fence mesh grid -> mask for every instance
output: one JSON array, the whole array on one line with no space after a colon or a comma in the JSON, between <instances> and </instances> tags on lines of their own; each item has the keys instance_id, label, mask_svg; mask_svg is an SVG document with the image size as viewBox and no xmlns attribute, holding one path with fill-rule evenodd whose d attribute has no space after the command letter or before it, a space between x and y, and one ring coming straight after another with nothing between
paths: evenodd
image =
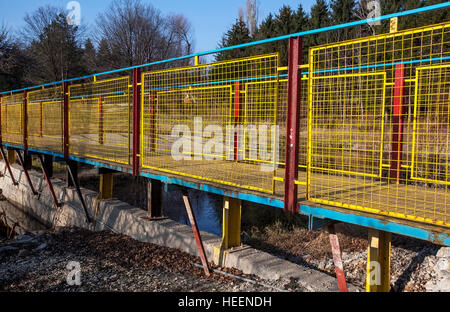
<instances>
[{"instance_id":1,"label":"fence mesh grid","mask_svg":"<svg viewBox=\"0 0 450 312\"><path fill-rule=\"evenodd\" d=\"M130 165L131 161L131 127L132 123L131 104L130 79L129 76L118 78L69 86L69 150L71 154L123 164Z\"/></svg>"},{"instance_id":2,"label":"fence mesh grid","mask_svg":"<svg viewBox=\"0 0 450 312\"><path fill-rule=\"evenodd\" d=\"M272 127L276 121L276 97L274 80L277 78L278 54L265 55L190 67L143 73L142 135L142 165L144 169L152 169L252 190L274 193L274 146L271 139ZM266 140L255 139L254 129L266 129ZM260 146L267 147L262 154Z\"/></svg>"},{"instance_id":3,"label":"fence mesh grid","mask_svg":"<svg viewBox=\"0 0 450 312\"><path fill-rule=\"evenodd\" d=\"M308 166L309 177L308 196L314 202L384 214L442 225L450 225L450 212L448 208L450 197L446 188L449 150L448 139L449 96L448 65L450 57L450 23L437 25L312 48L310 52L310 122Z\"/></svg>"},{"instance_id":4,"label":"fence mesh grid","mask_svg":"<svg viewBox=\"0 0 450 312\"><path fill-rule=\"evenodd\" d=\"M34 148L41 150L45 150L54 152L63 153L63 91L61 86L33 91L27 94L28 99L27 104L27 115L28 119L27 123L28 131L28 146Z\"/></svg>"},{"instance_id":5,"label":"fence mesh grid","mask_svg":"<svg viewBox=\"0 0 450 312\"><path fill-rule=\"evenodd\" d=\"M23 110L24 106L24 92L8 95L4 95L1 99L1 129L2 141L8 143L15 145L23 146L24 142L24 114Z\"/></svg>"}]
</instances>

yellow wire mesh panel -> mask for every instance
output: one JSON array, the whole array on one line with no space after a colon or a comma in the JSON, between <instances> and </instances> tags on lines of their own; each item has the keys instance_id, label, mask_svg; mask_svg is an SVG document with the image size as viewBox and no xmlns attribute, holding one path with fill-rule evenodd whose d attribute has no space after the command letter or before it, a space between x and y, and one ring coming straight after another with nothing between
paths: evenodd
<instances>
[{"instance_id":1,"label":"yellow wire mesh panel","mask_svg":"<svg viewBox=\"0 0 450 312\"><path fill-rule=\"evenodd\" d=\"M28 93L27 112L27 122L28 146L37 149L63 153L63 91L61 86L49 88L33 91Z\"/></svg>"},{"instance_id":2,"label":"yellow wire mesh panel","mask_svg":"<svg viewBox=\"0 0 450 312\"><path fill-rule=\"evenodd\" d=\"M443 68L440 72L426 68L430 66L446 67L450 60L450 22L442 24L317 47L310 49L310 129L308 145L311 152L308 156L308 198L315 202L442 225L450 225L450 195L442 184L447 178L448 159L446 155L448 128L448 75ZM422 181L431 177L427 184Z\"/></svg>"},{"instance_id":3,"label":"yellow wire mesh panel","mask_svg":"<svg viewBox=\"0 0 450 312\"><path fill-rule=\"evenodd\" d=\"M2 141L8 143L21 146L23 145L24 141L23 121L24 93L17 93L10 95L5 95L2 97L1 116L1 127Z\"/></svg>"},{"instance_id":4,"label":"yellow wire mesh panel","mask_svg":"<svg viewBox=\"0 0 450 312\"><path fill-rule=\"evenodd\" d=\"M69 150L72 155L94 158L107 161L129 165L131 156L131 123L132 119L131 110L131 97L129 76L119 78L69 86Z\"/></svg>"},{"instance_id":5,"label":"yellow wire mesh panel","mask_svg":"<svg viewBox=\"0 0 450 312\"><path fill-rule=\"evenodd\" d=\"M450 184L449 166L450 154L449 144L450 140L450 64L437 66L423 67L416 69L416 89L414 115L413 147L412 152L413 153L412 162L411 177L414 179L435 184Z\"/></svg>"},{"instance_id":6,"label":"yellow wire mesh panel","mask_svg":"<svg viewBox=\"0 0 450 312\"><path fill-rule=\"evenodd\" d=\"M246 131L246 126L254 126L258 129L262 126L274 125L276 103L275 86L270 82L277 78L278 53L190 67L143 73L142 128L142 167L146 170L158 170L201 180L224 184L256 191L273 193L274 164L271 141L267 140L266 154L260 152L260 144L250 147L250 134L254 131ZM270 128L266 133L269 139L271 135ZM249 156L258 158L250 161ZM264 158L270 153L269 159Z\"/></svg>"},{"instance_id":7,"label":"yellow wire mesh panel","mask_svg":"<svg viewBox=\"0 0 450 312\"><path fill-rule=\"evenodd\" d=\"M286 138L288 94L288 87L287 70L282 69L279 71L278 92L277 117L277 123L280 129L279 134L280 140L279 163L279 167L276 172L276 178L278 182L276 186L277 194L282 192L284 185L285 170L284 170L286 154ZM298 181L305 183L306 181L307 147L308 128L307 127L308 95L309 90L308 86L309 82L308 71L309 65L301 65L298 69L302 72L301 91L301 101L299 105L299 150L299 174ZM298 188L299 194L298 193L299 198L305 198L305 188Z\"/></svg>"}]
</instances>

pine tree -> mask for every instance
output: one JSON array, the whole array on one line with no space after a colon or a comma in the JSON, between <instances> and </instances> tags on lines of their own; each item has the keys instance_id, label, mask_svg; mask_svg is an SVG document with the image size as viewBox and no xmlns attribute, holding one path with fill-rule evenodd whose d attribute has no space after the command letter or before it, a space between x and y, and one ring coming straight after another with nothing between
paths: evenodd
<instances>
[{"instance_id":1,"label":"pine tree","mask_svg":"<svg viewBox=\"0 0 450 312\"><path fill-rule=\"evenodd\" d=\"M96 56L96 51L94 46L91 41L89 37L85 43L82 60L83 66L86 73L87 74L92 74L96 72L97 71Z\"/></svg>"},{"instance_id":2,"label":"pine tree","mask_svg":"<svg viewBox=\"0 0 450 312\"><path fill-rule=\"evenodd\" d=\"M330 20L329 9L327 3L323 0L316 0L315 4L312 6L310 16L310 29L316 29L328 26L330 24ZM325 33L321 33L316 35L311 36L311 44L316 45L322 44L327 42L329 34Z\"/></svg>"},{"instance_id":3,"label":"pine tree","mask_svg":"<svg viewBox=\"0 0 450 312\"><path fill-rule=\"evenodd\" d=\"M233 26L226 33L222 38L222 42L218 47L221 48L247 43L251 41L249 30L243 19L239 18ZM218 53L216 57L217 61L227 60L228 59L244 57L250 55L250 49L240 48L242 49L235 49Z\"/></svg>"},{"instance_id":4,"label":"pine tree","mask_svg":"<svg viewBox=\"0 0 450 312\"><path fill-rule=\"evenodd\" d=\"M112 62L112 56L110 48L107 40L106 39L102 39L99 44L98 51L96 57L96 67L98 71L102 72L106 71L111 70L113 65Z\"/></svg>"},{"instance_id":5,"label":"pine tree","mask_svg":"<svg viewBox=\"0 0 450 312\"><path fill-rule=\"evenodd\" d=\"M353 21L357 19L355 14L356 4L355 0L331 0L330 7L331 11L330 16L334 24L340 24L347 23ZM333 32L336 41L346 40L351 38L351 33L353 29L347 28Z\"/></svg>"}]
</instances>

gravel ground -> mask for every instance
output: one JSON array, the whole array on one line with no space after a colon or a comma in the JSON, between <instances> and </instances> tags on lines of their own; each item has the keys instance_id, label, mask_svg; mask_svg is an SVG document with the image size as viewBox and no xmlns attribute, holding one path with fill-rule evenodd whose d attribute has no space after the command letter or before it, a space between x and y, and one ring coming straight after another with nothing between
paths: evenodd
<instances>
[{"instance_id":1,"label":"gravel ground","mask_svg":"<svg viewBox=\"0 0 450 312\"><path fill-rule=\"evenodd\" d=\"M391 290L397 292L450 291L450 248L443 248L428 242L401 236L393 235L391 251ZM257 248L280 256L292 262L309 266L335 276L334 267L328 232L324 229L311 231L298 226L288 227L277 222L271 225L252 229L246 236L246 242ZM365 286L367 256L367 230L357 226L340 224L336 226L342 252L342 256L347 281L364 290ZM440 250L442 255L438 255Z\"/></svg>"},{"instance_id":2,"label":"gravel ground","mask_svg":"<svg viewBox=\"0 0 450 312\"><path fill-rule=\"evenodd\" d=\"M192 263L199 263L199 259L180 251L146 243L142 243L125 236L106 231L95 233L79 229L62 228L52 232L37 232L20 235L13 240L0 242L0 291L59 292L96 292L100 291L143 292L247 292L262 292L282 290L303 291L296 285L289 283L265 281L253 276L246 276L236 270L221 270L258 282L254 284L213 272L209 279L205 277L202 269L192 265ZM70 272L74 267L68 268L68 263L74 261L80 264L81 273L80 277L81 285L69 285L67 281Z\"/></svg>"}]
</instances>

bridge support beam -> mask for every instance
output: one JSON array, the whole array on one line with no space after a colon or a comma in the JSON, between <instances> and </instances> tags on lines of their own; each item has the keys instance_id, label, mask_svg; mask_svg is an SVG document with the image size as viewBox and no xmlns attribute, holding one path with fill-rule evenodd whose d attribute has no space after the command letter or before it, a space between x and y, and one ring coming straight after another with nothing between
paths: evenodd
<instances>
[{"instance_id":1,"label":"bridge support beam","mask_svg":"<svg viewBox=\"0 0 450 312\"><path fill-rule=\"evenodd\" d=\"M151 220L157 220L162 218L162 201L163 183L158 180L149 179L147 183L147 200L148 218Z\"/></svg>"},{"instance_id":2,"label":"bridge support beam","mask_svg":"<svg viewBox=\"0 0 450 312\"><path fill-rule=\"evenodd\" d=\"M12 164L16 163L16 154L14 150L7 150L7 157L9 164L13 165Z\"/></svg>"},{"instance_id":3,"label":"bridge support beam","mask_svg":"<svg viewBox=\"0 0 450 312\"><path fill-rule=\"evenodd\" d=\"M345 273L342 260L342 256L338 237L335 230L335 222L328 225L330 243L332 250L334 265L338 284L339 292L348 292L348 290L346 282Z\"/></svg>"},{"instance_id":4,"label":"bridge support beam","mask_svg":"<svg viewBox=\"0 0 450 312\"><path fill-rule=\"evenodd\" d=\"M368 249L366 279L366 292L389 292L390 288L390 275L391 233L373 229L369 229L368 240L369 244Z\"/></svg>"},{"instance_id":5,"label":"bridge support beam","mask_svg":"<svg viewBox=\"0 0 450 312\"><path fill-rule=\"evenodd\" d=\"M189 197L188 192L187 190L183 190L182 192L186 210L188 215L189 219L194 235L197 245L199 253L203 267L206 277L209 277L210 275L209 265L206 256L203 243L202 240L199 229L198 228L196 220Z\"/></svg>"},{"instance_id":6,"label":"bridge support beam","mask_svg":"<svg viewBox=\"0 0 450 312\"><path fill-rule=\"evenodd\" d=\"M297 199L297 185L295 182L298 178L298 162L299 140L299 127L301 90L301 74L299 67L302 63L302 37L289 38L288 80L288 99L286 144L285 177L284 184L285 182L284 208L287 213L295 214L298 210Z\"/></svg>"},{"instance_id":7,"label":"bridge support beam","mask_svg":"<svg viewBox=\"0 0 450 312\"><path fill-rule=\"evenodd\" d=\"M225 265L226 256L230 249L242 246L241 245L241 222L242 202L240 199L225 197L224 196L223 217L222 240L221 245L214 248L214 260L215 264L221 266Z\"/></svg>"},{"instance_id":8,"label":"bridge support beam","mask_svg":"<svg viewBox=\"0 0 450 312\"><path fill-rule=\"evenodd\" d=\"M114 179L113 175L114 171L102 168L100 168L99 171L100 177L99 192L98 199L100 200L104 200L113 198L113 189Z\"/></svg>"}]
</instances>

